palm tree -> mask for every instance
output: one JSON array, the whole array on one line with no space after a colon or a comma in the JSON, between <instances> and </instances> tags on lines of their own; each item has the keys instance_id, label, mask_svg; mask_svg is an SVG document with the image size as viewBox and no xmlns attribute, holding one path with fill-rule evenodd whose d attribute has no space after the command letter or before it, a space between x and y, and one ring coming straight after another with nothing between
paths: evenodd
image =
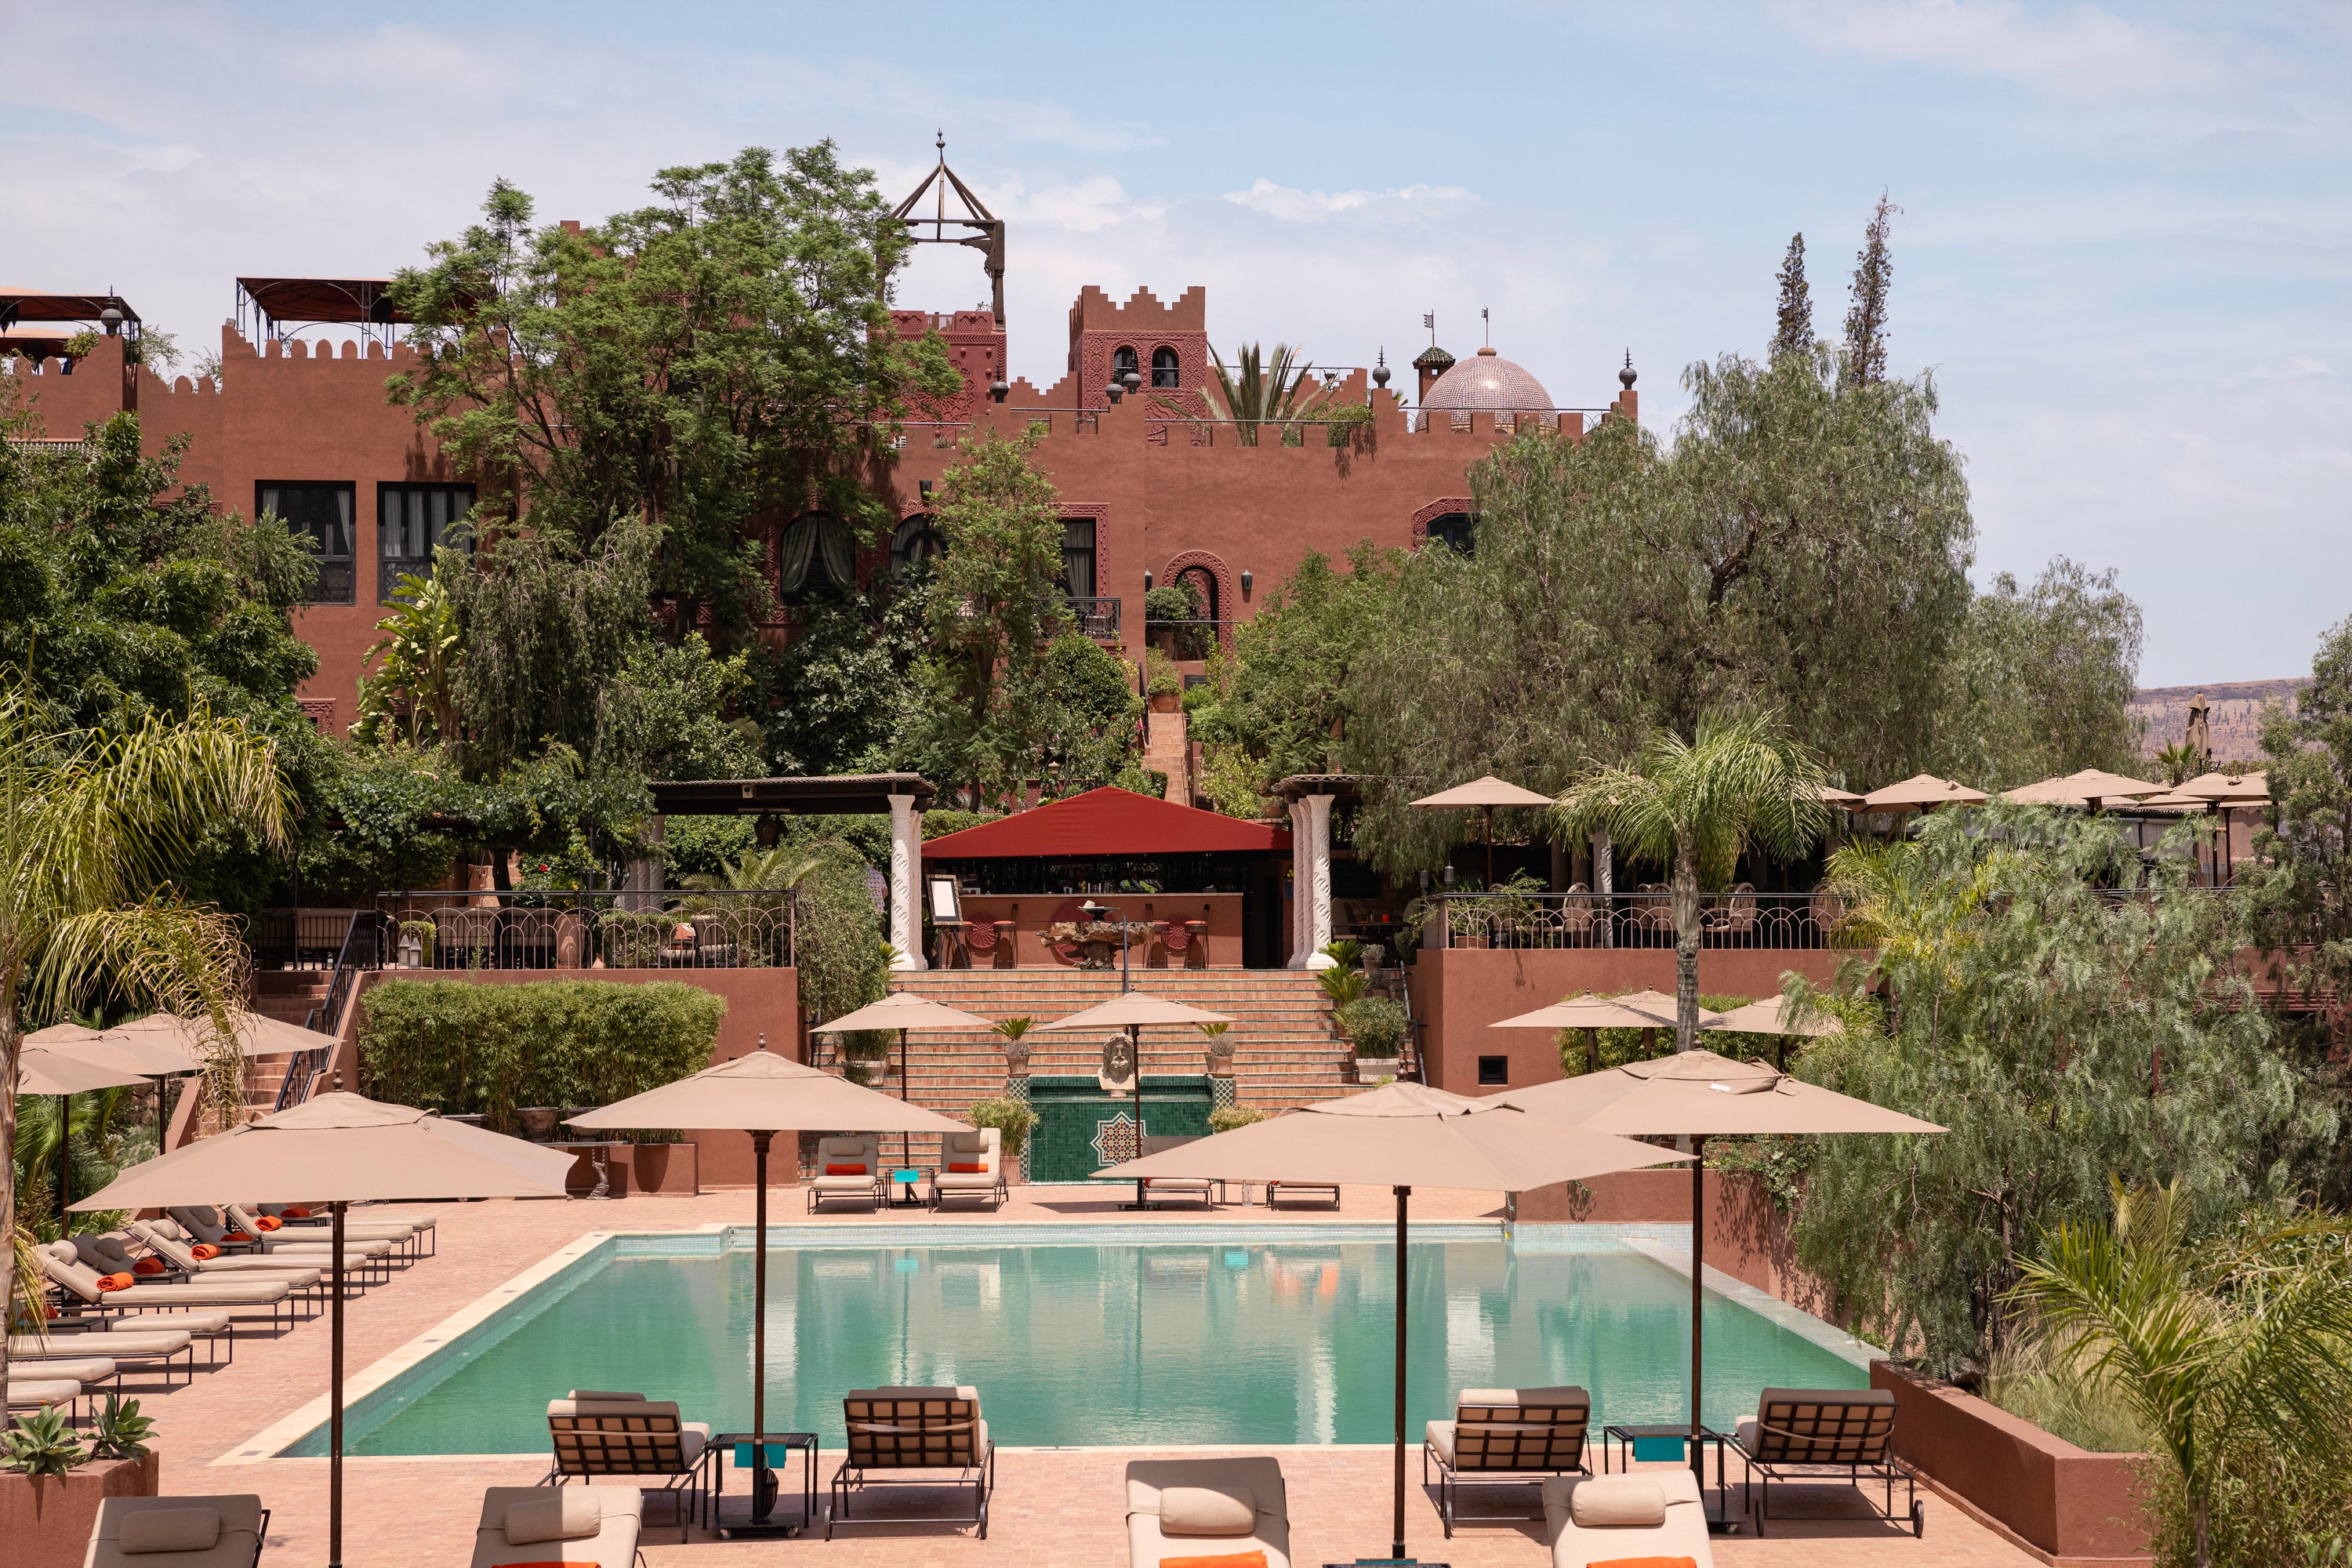
<instances>
[{"instance_id":1,"label":"palm tree","mask_svg":"<svg viewBox=\"0 0 2352 1568\"><path fill-rule=\"evenodd\" d=\"M1781 859L1801 856L1827 827L1826 809L1818 795L1824 771L1816 754L1789 736L1775 714L1701 719L1695 742L1668 731L1653 731L1630 767L1594 767L1559 795L1552 811L1559 830L1575 839L1604 831L1632 857L1670 866L1677 970L1677 1050L1696 1047L1702 889L1719 889L1729 881L1742 855L1751 845Z\"/></svg>"},{"instance_id":2,"label":"palm tree","mask_svg":"<svg viewBox=\"0 0 2352 1568\"><path fill-rule=\"evenodd\" d=\"M2199 772L2204 764L2202 755L2185 742L2174 742L2162 747L2154 757L2168 784L2177 786Z\"/></svg>"},{"instance_id":3,"label":"palm tree","mask_svg":"<svg viewBox=\"0 0 2352 1568\"><path fill-rule=\"evenodd\" d=\"M237 721L215 719L201 708L176 723L152 716L121 735L58 730L26 683L0 697L0 1233L16 1238L16 1084L24 1034L21 1009L60 1016L100 985L168 1011L209 1018L214 1042L210 1089L223 1108L240 1088L241 1062L234 1043L236 1016L244 1007L247 955L233 920L216 908L188 904L169 881L178 865L208 834L240 826L273 850L285 848L293 798L279 776L274 747ZM0 1339L0 1380L6 1375L5 1339Z\"/></svg>"},{"instance_id":4,"label":"palm tree","mask_svg":"<svg viewBox=\"0 0 2352 1568\"><path fill-rule=\"evenodd\" d=\"M1241 445L1257 446L1259 425L1299 420L1313 413L1325 394L1322 388L1308 385L1309 372L1303 363L1304 351L1277 342L1269 360L1262 357L1261 344L1253 342L1238 348L1238 371L1230 369L1213 347L1213 380L1204 390L1212 418L1234 425Z\"/></svg>"},{"instance_id":5,"label":"palm tree","mask_svg":"<svg viewBox=\"0 0 2352 1568\"><path fill-rule=\"evenodd\" d=\"M2045 1237L2042 1257L2025 1262L2013 1297L2033 1310L2062 1361L2073 1361L2094 1385L2117 1394L2177 1471L2189 1510L2195 1563L2210 1568L2211 1511L2217 1482L2235 1450L2257 1447L2322 1461L2352 1447L2352 1279L2341 1264L2352 1231L2340 1217L2306 1215L2261 1226L2246 1237L2188 1246L2186 1195L2177 1187L2132 1193L2117 1187L2112 1225L2063 1226Z\"/></svg>"}]
</instances>

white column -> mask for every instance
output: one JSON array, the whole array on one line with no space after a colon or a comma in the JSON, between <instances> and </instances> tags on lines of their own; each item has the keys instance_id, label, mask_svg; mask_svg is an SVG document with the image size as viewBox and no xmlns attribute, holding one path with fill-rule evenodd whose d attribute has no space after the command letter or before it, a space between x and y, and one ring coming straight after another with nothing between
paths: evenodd
<instances>
[{"instance_id":1,"label":"white column","mask_svg":"<svg viewBox=\"0 0 2352 1568\"><path fill-rule=\"evenodd\" d=\"M1613 947L1613 918L1607 901L1613 894L1613 859L1610 835L1605 829L1594 832L1591 837L1593 877L1592 889L1600 904L1601 946Z\"/></svg>"},{"instance_id":2,"label":"white column","mask_svg":"<svg viewBox=\"0 0 2352 1568\"><path fill-rule=\"evenodd\" d=\"M1293 842L1291 889L1290 950L1286 967L1304 970L1314 946L1307 941L1308 930L1307 906L1311 882L1308 862L1309 847L1304 798L1288 803L1288 812Z\"/></svg>"},{"instance_id":3,"label":"white column","mask_svg":"<svg viewBox=\"0 0 2352 1568\"><path fill-rule=\"evenodd\" d=\"M1307 796L1302 803L1307 809L1308 868L1310 884L1307 896L1309 956L1306 966L1313 971L1336 967L1338 963L1321 951L1332 939L1331 880L1329 832L1331 795L1318 794Z\"/></svg>"},{"instance_id":4,"label":"white column","mask_svg":"<svg viewBox=\"0 0 2352 1568\"><path fill-rule=\"evenodd\" d=\"M891 963L894 971L927 970L928 964L921 953L919 890L920 851L919 815L913 810L915 796L893 794L887 796L891 815L890 916L890 939L900 953Z\"/></svg>"}]
</instances>

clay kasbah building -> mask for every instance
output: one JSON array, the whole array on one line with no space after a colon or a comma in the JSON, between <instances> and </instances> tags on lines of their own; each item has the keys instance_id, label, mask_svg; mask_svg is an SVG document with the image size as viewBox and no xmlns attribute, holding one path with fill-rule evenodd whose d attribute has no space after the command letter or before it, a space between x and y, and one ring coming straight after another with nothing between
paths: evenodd
<instances>
[{"instance_id":1,"label":"clay kasbah building","mask_svg":"<svg viewBox=\"0 0 2352 1568\"><path fill-rule=\"evenodd\" d=\"M865 579L937 550L927 499L965 435L1045 427L1035 459L1058 489L1066 529L1066 586L1084 629L1132 659L1143 653L1143 595L1153 584L1192 583L1211 621L1244 621L1310 552L1338 556L1360 541L1411 549L1469 539L1468 465L1530 421L1580 437L1603 416L1638 417L1633 368L1595 367L1607 403L1563 406L1528 372L1488 347L1458 360L1432 344L1412 364L1412 385L1393 387L1385 363L1318 374L1335 403L1371 406L1372 417L1336 447L1315 424L1299 445L1244 441L1234 426L1209 421L1202 389L1210 378L1210 300L1198 285L1164 300L1147 287L1120 301L1088 285L1068 308L1066 371L1047 387L1005 378L1010 338L1001 302L1003 224L970 201L971 216L914 219L919 238L959 243L959 226L993 242L994 309L894 312L902 335L939 331L964 377L963 388L908 424L884 499L899 521L887 547L856 548L839 521L815 512L769 523L768 570L780 604L770 635L789 638L794 597L832 579L845 562ZM118 296L0 291L0 346L38 419L33 437L68 443L121 409L136 410L149 451L185 434L184 482L207 486L220 506L276 513L318 542L322 565L315 601L298 616L297 630L320 654L320 670L299 694L314 722L339 734L355 721L358 684L383 599L403 572L426 573L441 533L474 502L475 489L405 409L386 402L385 378L418 362L385 295L386 279L236 279L236 316L222 325L220 378L163 378L125 360L125 342L141 329L133 302ZM938 184L970 197L942 165L900 209L911 210ZM61 357L70 336L97 328L102 335L78 359Z\"/></svg>"}]
</instances>

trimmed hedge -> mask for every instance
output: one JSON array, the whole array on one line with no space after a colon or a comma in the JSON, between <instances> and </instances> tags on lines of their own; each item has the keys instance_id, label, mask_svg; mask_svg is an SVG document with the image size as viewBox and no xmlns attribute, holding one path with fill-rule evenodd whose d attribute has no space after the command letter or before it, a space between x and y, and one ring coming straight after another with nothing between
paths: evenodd
<instances>
[{"instance_id":1,"label":"trimmed hedge","mask_svg":"<svg viewBox=\"0 0 2352 1568\"><path fill-rule=\"evenodd\" d=\"M605 1105L689 1075L708 1066L728 1004L721 996L677 982L635 984L574 980L509 984L400 980L379 984L363 994L359 1037L362 1091L371 1098L456 1114L480 1113L490 1130L514 1133L518 1106L594 1107Z\"/></svg>"}]
</instances>

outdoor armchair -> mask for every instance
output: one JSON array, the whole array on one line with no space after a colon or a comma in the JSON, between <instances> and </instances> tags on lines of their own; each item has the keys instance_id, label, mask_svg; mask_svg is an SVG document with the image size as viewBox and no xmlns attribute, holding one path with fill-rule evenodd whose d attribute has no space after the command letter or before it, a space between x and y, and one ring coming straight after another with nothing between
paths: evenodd
<instances>
[{"instance_id":1,"label":"outdoor armchair","mask_svg":"<svg viewBox=\"0 0 2352 1568\"><path fill-rule=\"evenodd\" d=\"M630 1568L637 1556L644 1500L639 1489L616 1486L591 1486L556 1490L534 1487L496 1487L486 1489L470 1568L501 1568L528 1563L593 1564L593 1568Z\"/></svg>"},{"instance_id":2,"label":"outdoor armchair","mask_svg":"<svg viewBox=\"0 0 2352 1568\"><path fill-rule=\"evenodd\" d=\"M842 1523L976 1524L980 1540L987 1537L989 1502L994 1484L994 1453L976 1388L960 1387L898 1387L851 1391L843 1402L847 1451L833 1479L826 1538ZM892 1486L934 1485L972 1489L971 1511L964 1515L923 1514L852 1518L851 1499L872 1484L877 1471L890 1472L884 1483Z\"/></svg>"},{"instance_id":3,"label":"outdoor armchair","mask_svg":"<svg viewBox=\"0 0 2352 1568\"><path fill-rule=\"evenodd\" d=\"M1924 1509L1916 1493L1916 1478L1891 1454L1897 1405L1888 1390L1797 1390L1767 1388L1759 1396L1758 1414L1737 1424L1733 1442L1748 1463L1742 1500L1748 1501L1757 1535L1765 1534L1771 1483L1833 1481L1841 1472L1867 1500L1866 1480L1884 1484L1879 1517L1910 1524L1916 1536L1924 1535ZM1906 1487L1906 1511L1896 1513L1892 1487L1899 1479Z\"/></svg>"},{"instance_id":4,"label":"outdoor armchair","mask_svg":"<svg viewBox=\"0 0 2352 1568\"><path fill-rule=\"evenodd\" d=\"M1680 1467L1608 1476L1559 1476L1543 1483L1546 1535L1553 1568L1576 1568L1628 1559L1653 1560L1691 1559L1700 1568L1713 1568L1708 1526L1697 1479L1689 1468Z\"/></svg>"},{"instance_id":5,"label":"outdoor armchair","mask_svg":"<svg viewBox=\"0 0 2352 1568\"><path fill-rule=\"evenodd\" d=\"M877 1134L832 1135L819 1140L815 1173L806 1183L806 1209L814 1213L828 1199L857 1199L866 1201L878 1211L883 1201L883 1181L880 1169L880 1138Z\"/></svg>"},{"instance_id":6,"label":"outdoor armchair","mask_svg":"<svg viewBox=\"0 0 2352 1568\"><path fill-rule=\"evenodd\" d=\"M270 1514L258 1496L249 1494L193 1497L107 1497L100 1501L83 1568L252 1568L259 1560Z\"/></svg>"},{"instance_id":7,"label":"outdoor armchair","mask_svg":"<svg viewBox=\"0 0 2352 1568\"><path fill-rule=\"evenodd\" d=\"M1167 1559L1264 1553L1268 1568L1290 1568L1286 1486L1278 1462L1271 1457L1249 1456L1213 1458L1130 1461L1124 1475L1131 1568L1156 1568Z\"/></svg>"},{"instance_id":8,"label":"outdoor armchair","mask_svg":"<svg viewBox=\"0 0 2352 1568\"><path fill-rule=\"evenodd\" d=\"M986 1201L998 1207L1010 1196L1003 1169L1000 1129L990 1127L942 1135L941 1164L930 1173L931 1205L936 1211L948 1198L969 1197Z\"/></svg>"},{"instance_id":9,"label":"outdoor armchair","mask_svg":"<svg viewBox=\"0 0 2352 1568\"><path fill-rule=\"evenodd\" d=\"M676 1402L647 1400L642 1394L577 1391L546 1407L554 1458L543 1485L619 1478L656 1483L673 1497L683 1542L690 1519L688 1510L704 1481L710 1430L707 1424L682 1421Z\"/></svg>"},{"instance_id":10,"label":"outdoor armchair","mask_svg":"<svg viewBox=\"0 0 2352 1568\"><path fill-rule=\"evenodd\" d=\"M1423 1447L1423 1486L1427 1486L1433 1459L1437 1466L1440 1510L1445 1534L1450 1538L1457 1522L1458 1489L1464 1481L1539 1481L1545 1476L1584 1472L1591 1396L1580 1386L1523 1389L1468 1389L1459 1393L1454 1418L1427 1422ZM1471 1522L1534 1521L1546 1517L1540 1510L1533 1514L1479 1514Z\"/></svg>"}]
</instances>

